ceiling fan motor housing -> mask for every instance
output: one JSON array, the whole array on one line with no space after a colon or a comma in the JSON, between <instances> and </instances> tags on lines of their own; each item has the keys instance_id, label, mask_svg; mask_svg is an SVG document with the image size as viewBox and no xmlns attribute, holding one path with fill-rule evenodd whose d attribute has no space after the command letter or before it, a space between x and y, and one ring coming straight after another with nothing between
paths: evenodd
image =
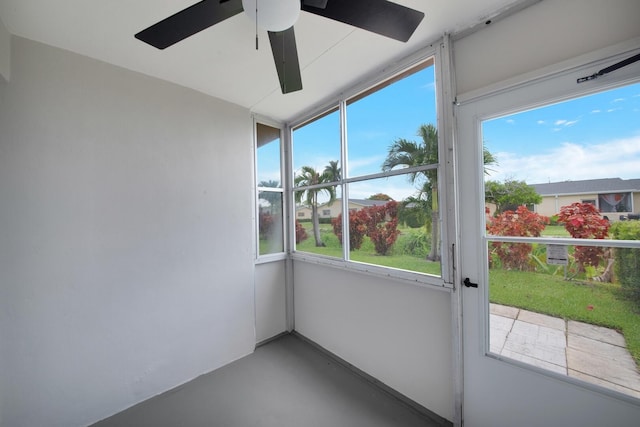
<instances>
[{"instance_id":1,"label":"ceiling fan motor housing","mask_svg":"<svg viewBox=\"0 0 640 427\"><path fill-rule=\"evenodd\" d=\"M242 0L242 4L245 14L249 16L262 29L275 32L282 31L292 27L299 17L301 5L299 0Z\"/></svg>"}]
</instances>

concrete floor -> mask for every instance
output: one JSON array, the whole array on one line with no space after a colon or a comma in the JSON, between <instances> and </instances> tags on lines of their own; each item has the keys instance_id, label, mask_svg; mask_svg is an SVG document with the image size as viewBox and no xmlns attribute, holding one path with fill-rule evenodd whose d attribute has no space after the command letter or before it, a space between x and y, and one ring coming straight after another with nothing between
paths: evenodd
<instances>
[{"instance_id":1,"label":"concrete floor","mask_svg":"<svg viewBox=\"0 0 640 427\"><path fill-rule=\"evenodd\" d=\"M620 333L614 330L576 321L569 321L507 306L491 304L490 325L490 348L491 352L555 372L573 377L636 397L640 399L640 373L632 356L626 348L625 339Z\"/></svg>"},{"instance_id":2,"label":"concrete floor","mask_svg":"<svg viewBox=\"0 0 640 427\"><path fill-rule=\"evenodd\" d=\"M364 379L309 343L294 335L286 335L258 348L253 354L196 379L180 387L137 405L98 423L93 427L143 427L147 426L160 427L253 427L321 427L333 426L348 427L432 427L452 424L421 408L414 408Z\"/></svg>"}]
</instances>

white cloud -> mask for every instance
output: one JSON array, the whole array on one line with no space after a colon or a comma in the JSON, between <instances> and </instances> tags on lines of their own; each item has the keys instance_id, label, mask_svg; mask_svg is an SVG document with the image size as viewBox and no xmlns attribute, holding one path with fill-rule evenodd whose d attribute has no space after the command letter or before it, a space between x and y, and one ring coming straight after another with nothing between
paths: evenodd
<instances>
[{"instance_id":1,"label":"white cloud","mask_svg":"<svg viewBox=\"0 0 640 427\"><path fill-rule=\"evenodd\" d=\"M543 120L539 120L538 119L537 124L542 125L546 124L545 123L545 121Z\"/></svg>"},{"instance_id":2,"label":"white cloud","mask_svg":"<svg viewBox=\"0 0 640 427\"><path fill-rule=\"evenodd\" d=\"M602 111L599 109L595 109L590 112L593 114L599 113Z\"/></svg>"},{"instance_id":3,"label":"white cloud","mask_svg":"<svg viewBox=\"0 0 640 427\"><path fill-rule=\"evenodd\" d=\"M384 162L385 156L381 155L374 156L354 159L350 159L348 164L349 166L349 170L351 175L358 174L375 173L381 171L381 167L383 162Z\"/></svg>"},{"instance_id":4,"label":"white cloud","mask_svg":"<svg viewBox=\"0 0 640 427\"><path fill-rule=\"evenodd\" d=\"M506 123L510 124L514 124L517 122L513 119L508 119L507 118Z\"/></svg>"},{"instance_id":5,"label":"white cloud","mask_svg":"<svg viewBox=\"0 0 640 427\"><path fill-rule=\"evenodd\" d=\"M543 153L519 157L516 153L502 152L495 154L499 164L493 167L497 172L492 172L488 179L502 181L507 178L523 180L530 184L561 181L619 177L625 179L635 179L640 178L640 135L633 137L613 140L599 144L588 146L567 142L549 151Z\"/></svg>"},{"instance_id":6,"label":"white cloud","mask_svg":"<svg viewBox=\"0 0 640 427\"><path fill-rule=\"evenodd\" d=\"M613 100L612 103L622 102L626 99L622 98L617 98Z\"/></svg>"},{"instance_id":7,"label":"white cloud","mask_svg":"<svg viewBox=\"0 0 640 427\"><path fill-rule=\"evenodd\" d=\"M426 84L422 86L421 85L421 89L425 89L433 91L435 90L435 82L431 82Z\"/></svg>"},{"instance_id":8,"label":"white cloud","mask_svg":"<svg viewBox=\"0 0 640 427\"><path fill-rule=\"evenodd\" d=\"M557 127L553 130L558 130L562 128L557 128L560 126L567 127L572 126L579 122L579 120L569 120L562 119L554 121L554 125Z\"/></svg>"}]
</instances>

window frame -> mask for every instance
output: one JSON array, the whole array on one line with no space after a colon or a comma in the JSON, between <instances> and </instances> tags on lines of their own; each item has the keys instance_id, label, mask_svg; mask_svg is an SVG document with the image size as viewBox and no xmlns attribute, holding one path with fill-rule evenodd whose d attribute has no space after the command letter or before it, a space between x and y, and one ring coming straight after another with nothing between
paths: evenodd
<instances>
[{"instance_id":1,"label":"window frame","mask_svg":"<svg viewBox=\"0 0 640 427\"><path fill-rule=\"evenodd\" d=\"M293 130L301 127L337 110L340 115L341 170L347 172L348 164L345 144L346 138L346 106L394 82L425 68L433 66L436 96L436 119L438 135L439 160L437 164L431 164L358 176L342 176L340 181L319 186L335 185L341 187L343 216L343 229L348 229L348 185L354 183L380 178L397 176L434 169L438 169L438 183L441 243L441 269L440 276L355 261L349 258L348 239L344 239L342 259L295 250L295 245L291 244L291 259L300 261L320 264L377 276L391 278L417 285L450 291L455 289L455 274L454 263L457 223L454 206L455 198L453 180L453 124L446 118L448 114L452 115L453 100L447 105L452 93L452 78L449 73L450 65L449 47L444 40L420 51L401 63L337 98L302 116L288 125L287 143L288 161L288 181L293 184L292 150ZM289 199L293 201L295 191L314 187L295 187L291 186L286 189ZM291 218L296 218L295 206L291 206ZM289 230L296 230L292 219L289 224ZM294 235L288 241L295 241Z\"/></svg>"},{"instance_id":2,"label":"window frame","mask_svg":"<svg viewBox=\"0 0 640 427\"><path fill-rule=\"evenodd\" d=\"M258 115L253 115L253 137L254 157L253 161L254 185L254 250L254 258L255 264L265 263L287 259L290 247L289 242L289 218L290 214L287 187L286 148L286 126L280 123ZM283 251L265 254L260 254L260 227L259 223L260 213L260 208L259 201L261 192L271 192L281 194L282 200L282 243ZM281 178L280 187L264 187L258 186L258 142L258 124L279 129L279 147L280 173Z\"/></svg>"}]
</instances>

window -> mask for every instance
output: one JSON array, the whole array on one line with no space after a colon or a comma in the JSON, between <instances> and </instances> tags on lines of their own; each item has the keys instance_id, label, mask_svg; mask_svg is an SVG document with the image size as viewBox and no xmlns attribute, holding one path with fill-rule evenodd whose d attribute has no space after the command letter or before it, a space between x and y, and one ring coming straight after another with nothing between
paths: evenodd
<instances>
[{"instance_id":1,"label":"window","mask_svg":"<svg viewBox=\"0 0 640 427\"><path fill-rule=\"evenodd\" d=\"M283 212L283 195L281 167L281 148L280 129L263 124L256 123L257 159L256 175L258 200L257 205L258 227L258 255L280 253L284 251Z\"/></svg>"},{"instance_id":2,"label":"window","mask_svg":"<svg viewBox=\"0 0 640 427\"><path fill-rule=\"evenodd\" d=\"M309 237L296 245L296 252L304 252L432 276L441 277L442 221L439 211L440 140L437 127L434 61L432 57L407 71L340 103L337 107L294 128L293 139L294 196L298 220L302 211L309 213L301 223Z\"/></svg>"},{"instance_id":3,"label":"window","mask_svg":"<svg viewBox=\"0 0 640 427\"><path fill-rule=\"evenodd\" d=\"M485 121L482 125L482 139L496 161L488 172L485 184L487 267L489 279L490 321L490 353L640 398L640 268L640 221L623 221L611 212L630 212L634 201L640 200L640 192L622 191L640 187L640 84L634 84L571 100ZM536 204L536 213L527 208L526 204Z\"/></svg>"},{"instance_id":4,"label":"window","mask_svg":"<svg viewBox=\"0 0 640 427\"><path fill-rule=\"evenodd\" d=\"M611 213L618 212L627 213L632 212L632 197L631 193L611 193L607 194L598 194L598 205L601 212L606 212Z\"/></svg>"}]
</instances>

